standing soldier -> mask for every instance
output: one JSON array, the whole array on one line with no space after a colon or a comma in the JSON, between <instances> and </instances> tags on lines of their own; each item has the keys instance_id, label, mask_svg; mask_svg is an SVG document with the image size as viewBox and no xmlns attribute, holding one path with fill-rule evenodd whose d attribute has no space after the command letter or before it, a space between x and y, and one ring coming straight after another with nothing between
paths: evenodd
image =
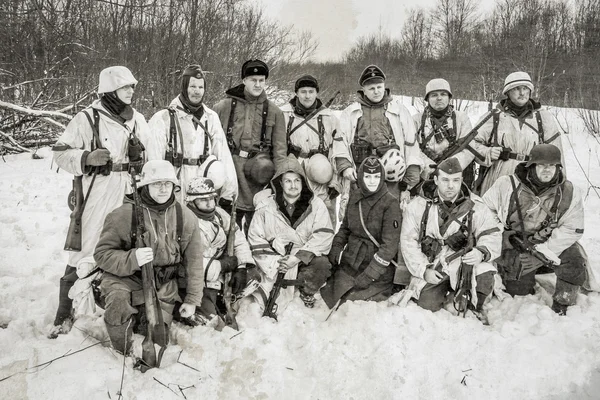
<instances>
[{"instance_id":1,"label":"standing soldier","mask_svg":"<svg viewBox=\"0 0 600 400\"><path fill-rule=\"evenodd\" d=\"M152 134L152 138L157 143L148 155L148 159L165 159L174 165L182 187L186 187L192 178L197 176L200 168L212 162L216 159L222 162L224 169L224 181L221 196L229 201L237 194L237 179L232 159L220 121L217 114L203 103L206 84L205 76L199 65L190 65L183 71L181 83L181 92L171 103L168 108L159 111L150 119L149 124ZM178 199L183 203L185 194L182 190Z\"/></svg>"},{"instance_id":2,"label":"standing soldier","mask_svg":"<svg viewBox=\"0 0 600 400\"><path fill-rule=\"evenodd\" d=\"M513 174L517 165L528 159L531 149L537 144L552 144L558 147L562 153L561 131L554 117L546 110L542 110L539 102L530 97L534 87L529 74L520 71L509 74L505 80L503 94L508 97L500 101L497 108L483 117L482 121L486 120L472 143L473 147L481 156L480 164L486 168L480 169L480 174L474 186L474 190L483 195L496 181L499 177ZM470 151L466 149L462 153Z\"/></svg>"},{"instance_id":3,"label":"standing soldier","mask_svg":"<svg viewBox=\"0 0 600 400\"><path fill-rule=\"evenodd\" d=\"M390 194L384 180L385 172L378 158L369 155L360 166L357 179L358 190L352 192L341 227L335 236L328 258L334 269L333 275L321 291L322 298L329 308L348 300L359 300L382 301L387 299L392 293L395 268L394 264L397 257L400 237L401 214L398 199Z\"/></svg>"},{"instance_id":4,"label":"standing soldier","mask_svg":"<svg viewBox=\"0 0 600 400\"><path fill-rule=\"evenodd\" d=\"M248 238L254 258L261 272L262 282L258 290L253 293L261 306L265 306L279 271L285 273L285 279L297 279L301 281L300 296L306 307L313 308L315 300L314 295L325 282L330 273L331 265L327 258L334 233L327 212L327 208L321 199L313 194L305 179L303 170L294 156L290 154L279 168L271 181L271 188L259 192L255 197L256 214L250 227ZM277 301L277 306L284 307L293 299L294 288L290 287L281 291ZM293 246L288 255L286 248L291 242Z\"/></svg>"},{"instance_id":5,"label":"standing soldier","mask_svg":"<svg viewBox=\"0 0 600 400\"><path fill-rule=\"evenodd\" d=\"M152 270L155 276L155 289L162 316L157 319L169 326L176 300L183 300L179 311L183 317L190 317L201 303L203 288L202 244L196 217L175 199L175 194L180 188L172 165L164 160L151 160L144 165L137 189L138 202L128 201L107 215L94 255L100 269L104 271L100 286L105 302L104 320L113 348L126 356L131 349L131 340L135 321L133 316L138 313L137 307L146 301L143 286L142 266L152 262ZM181 265L186 271L187 291L184 299L179 298L178 291L177 272ZM144 233L142 237L143 247L136 247L137 235L140 231L136 226L142 222L137 213L143 215ZM164 347L168 339L168 329L163 343L156 343ZM150 311L146 308L146 315L150 315Z\"/></svg>"},{"instance_id":6,"label":"standing soldier","mask_svg":"<svg viewBox=\"0 0 600 400\"><path fill-rule=\"evenodd\" d=\"M380 68L370 64L362 73L358 82L362 89L358 91L358 101L349 105L343 112L340 119L340 128L345 141L334 141L334 152L338 171L349 181L356 181L356 169L367 156L374 155L380 158L385 170L385 179L392 194L402 200L408 199L408 191L419 182L422 168L422 162L419 148L416 142L415 125L409 112L399 100L393 97L385 86L386 76ZM346 158L347 148L351 149L351 158Z\"/></svg>"},{"instance_id":7,"label":"standing soldier","mask_svg":"<svg viewBox=\"0 0 600 400\"><path fill-rule=\"evenodd\" d=\"M237 224L247 233L254 211L253 198L272 178L276 168L283 162L287 153L287 143L285 131L284 117L280 109L271 101L267 99L265 87L269 74L268 66L261 60L248 60L242 66L241 72L242 84L232 88L226 91L227 98L220 101L213 107L219 116L222 126L226 133L226 139L232 155L238 182ZM232 203L226 199L221 199L219 204L229 213ZM242 218L246 219L242 226Z\"/></svg>"},{"instance_id":8,"label":"standing soldier","mask_svg":"<svg viewBox=\"0 0 600 400\"><path fill-rule=\"evenodd\" d=\"M500 254L501 242L501 228L494 216L481 199L470 191L463 182L461 165L456 158L452 157L439 163L433 181L428 181L423 184L419 195L410 202L404 213L400 243L403 258L412 276L409 288L421 307L433 311L441 309L450 291L454 293L454 304L458 312L465 312L469 308L480 312L485 301L492 291L496 269L491 262Z\"/></svg>"},{"instance_id":9,"label":"standing soldier","mask_svg":"<svg viewBox=\"0 0 600 400\"><path fill-rule=\"evenodd\" d=\"M294 154L303 167L308 185L315 195L326 203L333 226L337 226L336 209L336 198L342 190L339 181L339 175L334 174L333 164L335 164L332 147L333 139L339 130L339 123L337 118L330 109L326 107L318 97L319 85L316 79L310 75L304 75L295 82L295 96L281 108L284 114L288 143L288 154Z\"/></svg>"},{"instance_id":10,"label":"standing soldier","mask_svg":"<svg viewBox=\"0 0 600 400\"><path fill-rule=\"evenodd\" d=\"M102 70L99 77L98 93L101 97L72 119L54 147L54 160L59 167L75 175L75 183L79 180L82 200L83 211L79 233L81 238L81 249L70 253L65 273L60 282L59 305L49 337L54 338L59 334L68 332L72 324L71 308L73 302L67 295L77 278L76 267L80 260L91 257L101 232L103 223L107 214L122 204L125 193L130 190L129 163L143 164L143 147L149 148L149 129L144 117L131 107L132 99L137 81L129 69L122 66L113 66Z\"/></svg>"},{"instance_id":11,"label":"standing soldier","mask_svg":"<svg viewBox=\"0 0 600 400\"><path fill-rule=\"evenodd\" d=\"M565 315L568 306L574 305L580 286L585 283L587 258L582 247L578 242L584 231L584 209L582 195L563 174L561 153L559 148L550 144L542 144L532 147L529 160L518 165L513 175L500 177L484 196L483 200L505 226L502 247L502 256L495 260L509 295L527 295L533 293L536 271L546 270L555 271L557 278L552 307L557 314Z\"/></svg>"},{"instance_id":12,"label":"standing soldier","mask_svg":"<svg viewBox=\"0 0 600 400\"><path fill-rule=\"evenodd\" d=\"M427 104L423 112L413 116L416 126L419 145L424 166L421 176L422 180L429 180L435 170L435 165L450 157L458 148L460 139L464 138L471 130L472 126L468 115L464 112L455 110L451 104L452 94L449 83L445 79L438 78L430 81L426 84L425 99ZM463 182L470 188L473 181L473 155L463 153L458 159L463 169Z\"/></svg>"}]
</instances>

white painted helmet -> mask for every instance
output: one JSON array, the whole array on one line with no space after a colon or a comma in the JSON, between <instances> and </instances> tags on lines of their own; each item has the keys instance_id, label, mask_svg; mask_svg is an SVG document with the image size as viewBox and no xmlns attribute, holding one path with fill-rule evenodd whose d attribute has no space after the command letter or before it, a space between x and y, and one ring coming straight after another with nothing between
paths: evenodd
<instances>
[{"instance_id":1,"label":"white painted helmet","mask_svg":"<svg viewBox=\"0 0 600 400\"><path fill-rule=\"evenodd\" d=\"M130 85L136 85L138 82L128 68L123 66L114 66L103 69L100 73L99 78L98 94L113 92L120 88Z\"/></svg>"},{"instance_id":2,"label":"white painted helmet","mask_svg":"<svg viewBox=\"0 0 600 400\"><path fill-rule=\"evenodd\" d=\"M383 165L385 173L385 181L392 182L396 182L400 181L403 177L406 170L406 166L403 155L399 149L392 148L387 151L380 159L381 164Z\"/></svg>"},{"instance_id":3,"label":"white painted helmet","mask_svg":"<svg viewBox=\"0 0 600 400\"><path fill-rule=\"evenodd\" d=\"M226 172L224 163L216 158L214 155L210 155L200 166L198 171L197 176L206 178L210 179L213 183L215 191L221 189L225 183L226 179Z\"/></svg>"}]
</instances>

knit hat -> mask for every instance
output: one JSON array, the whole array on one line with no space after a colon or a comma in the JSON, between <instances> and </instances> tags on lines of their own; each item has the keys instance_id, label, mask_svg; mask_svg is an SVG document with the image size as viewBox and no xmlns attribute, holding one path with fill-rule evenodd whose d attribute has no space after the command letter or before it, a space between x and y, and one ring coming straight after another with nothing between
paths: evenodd
<instances>
[{"instance_id":1,"label":"knit hat","mask_svg":"<svg viewBox=\"0 0 600 400\"><path fill-rule=\"evenodd\" d=\"M512 89L519 86L527 86L531 91L535 90L530 76L527 72L517 71L519 72L514 72L508 75L505 80L503 91L502 93L505 94Z\"/></svg>"},{"instance_id":2,"label":"knit hat","mask_svg":"<svg viewBox=\"0 0 600 400\"><path fill-rule=\"evenodd\" d=\"M448 174L455 174L463 171L463 169L458 160L454 157L451 157L441 162L437 167L437 171L442 171Z\"/></svg>"},{"instance_id":3,"label":"knit hat","mask_svg":"<svg viewBox=\"0 0 600 400\"><path fill-rule=\"evenodd\" d=\"M559 148L554 145L550 144L538 144L533 147L529 155L529 159L526 163L526 167L529 167L534 164L550 164L562 166L561 152Z\"/></svg>"},{"instance_id":4,"label":"knit hat","mask_svg":"<svg viewBox=\"0 0 600 400\"><path fill-rule=\"evenodd\" d=\"M377 157L373 156L369 156L362 162L359 168L357 176L357 182L363 196L367 197L371 195L380 191L385 184L385 172L383 166ZM364 177L365 173L372 174L380 173L381 178L378 186L376 190L372 191L365 186Z\"/></svg>"},{"instance_id":5,"label":"knit hat","mask_svg":"<svg viewBox=\"0 0 600 400\"><path fill-rule=\"evenodd\" d=\"M312 76L307 74L300 77L295 83L294 91L297 92L300 88L305 87L310 87L315 88L318 93L319 91L319 85L316 78Z\"/></svg>"},{"instance_id":6,"label":"knit hat","mask_svg":"<svg viewBox=\"0 0 600 400\"><path fill-rule=\"evenodd\" d=\"M428 99L429 94L434 91L438 91L443 90L447 92L448 92L449 96L452 97L452 91L451 93L449 82L444 79L438 78L429 81L426 86L425 94L424 98L426 102Z\"/></svg>"},{"instance_id":7,"label":"knit hat","mask_svg":"<svg viewBox=\"0 0 600 400\"><path fill-rule=\"evenodd\" d=\"M374 65L369 65L362 72L358 81L359 85L363 86L367 84L383 83L385 81L386 77L384 73L378 66Z\"/></svg>"},{"instance_id":8,"label":"knit hat","mask_svg":"<svg viewBox=\"0 0 600 400\"><path fill-rule=\"evenodd\" d=\"M248 76L257 75L264 75L266 80L268 79L269 73L269 69L266 63L260 60L257 59L253 60L249 60L245 62L242 66L241 71L241 78L243 79Z\"/></svg>"},{"instance_id":9,"label":"knit hat","mask_svg":"<svg viewBox=\"0 0 600 400\"><path fill-rule=\"evenodd\" d=\"M139 82L134 77L131 71L127 68L123 66L114 66L103 69L100 73L99 78L98 92L99 94L106 93L110 93L116 91L116 90L129 85L135 85Z\"/></svg>"}]
</instances>

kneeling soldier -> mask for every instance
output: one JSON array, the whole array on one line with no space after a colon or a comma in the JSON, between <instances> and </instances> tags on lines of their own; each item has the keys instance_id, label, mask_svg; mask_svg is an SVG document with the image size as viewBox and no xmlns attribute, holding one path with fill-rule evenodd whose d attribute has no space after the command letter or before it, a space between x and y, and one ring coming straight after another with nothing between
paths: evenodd
<instances>
[{"instance_id":1,"label":"kneeling soldier","mask_svg":"<svg viewBox=\"0 0 600 400\"><path fill-rule=\"evenodd\" d=\"M190 316L201 303L203 288L203 273L201 239L197 219L191 211L181 206L175 199L175 192L179 190L178 182L173 167L167 160L153 160L146 163L143 168L137 190L141 202L145 232L142 239L146 247L136 248L137 205L128 199L124 204L107 215L101 235L94 254L98 267L104 271L101 284L101 291L105 301L104 321L114 349L124 354L130 352L132 331L135 322L132 316L138 313L137 306L144 304L144 298L142 290L142 266L151 262L154 269L158 301L162 310L162 319L167 326L171 323L173 308L176 302L181 300L178 294L177 270L180 265L185 268L187 279L187 293L180 311L183 316Z\"/></svg>"},{"instance_id":2,"label":"kneeling soldier","mask_svg":"<svg viewBox=\"0 0 600 400\"><path fill-rule=\"evenodd\" d=\"M565 315L567 307L574 304L580 287L586 280L586 268L587 258L582 247L578 242L583 234L584 220L584 210L582 196L564 176L562 168L560 148L550 144L541 144L533 147L529 161L518 164L514 175L500 177L482 198L505 226L502 247L502 256L496 260L497 265L508 293L512 295L525 295L533 293L536 272L550 269L556 273L557 279L556 288L553 298L552 309L560 315Z\"/></svg>"},{"instance_id":3,"label":"kneeling soldier","mask_svg":"<svg viewBox=\"0 0 600 400\"><path fill-rule=\"evenodd\" d=\"M400 240L402 256L412 276L409 288L421 307L433 311L441 310L449 293L454 292L454 305L457 311L465 313L468 308L480 311L484 302L493 289L494 277L496 270L491 261L500 254L501 244L501 226L497 222L492 213L479 197L470 192L463 182L462 169L457 159L449 158L438 165L433 181L428 181L423 184L420 194L411 201L405 211Z\"/></svg>"}]
</instances>

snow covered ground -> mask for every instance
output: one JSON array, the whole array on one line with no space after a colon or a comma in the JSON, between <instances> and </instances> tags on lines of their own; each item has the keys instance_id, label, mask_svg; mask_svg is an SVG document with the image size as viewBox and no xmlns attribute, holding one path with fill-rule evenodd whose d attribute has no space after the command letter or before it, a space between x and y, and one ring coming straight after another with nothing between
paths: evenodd
<instances>
[{"instance_id":1,"label":"snow covered ground","mask_svg":"<svg viewBox=\"0 0 600 400\"><path fill-rule=\"evenodd\" d=\"M533 296L492 300L488 306L489 327L475 319L460 319L443 310L433 315L411 303L405 308L365 302L345 304L325 322L328 311L321 301L314 309L306 309L297 297L277 322L257 316L255 308L240 311L240 333L226 328L220 333L208 327L190 328L175 324L162 367L143 374L131 368L131 361L127 359L123 377L122 398L127 399L465 399L600 399L600 295L595 292L579 295L576 306L569 308L567 317L559 317L551 311L552 278L543 277ZM100 315L79 318L70 334L51 341L45 335L56 311L59 281L68 257L62 250L69 218L66 197L71 185L71 175L51 169L51 150L43 149L37 153L45 158L33 161L29 155L10 156L0 163L0 399L117 399L121 383L123 358L100 344L40 367L35 366L108 339ZM600 186L600 142L586 133L575 110L551 109L570 133L564 138L568 176L587 196L584 243L596 276L600 275L600 199L581 171L585 171L595 185ZM474 120L488 109L485 103L469 103L467 110Z\"/></svg>"}]
</instances>

